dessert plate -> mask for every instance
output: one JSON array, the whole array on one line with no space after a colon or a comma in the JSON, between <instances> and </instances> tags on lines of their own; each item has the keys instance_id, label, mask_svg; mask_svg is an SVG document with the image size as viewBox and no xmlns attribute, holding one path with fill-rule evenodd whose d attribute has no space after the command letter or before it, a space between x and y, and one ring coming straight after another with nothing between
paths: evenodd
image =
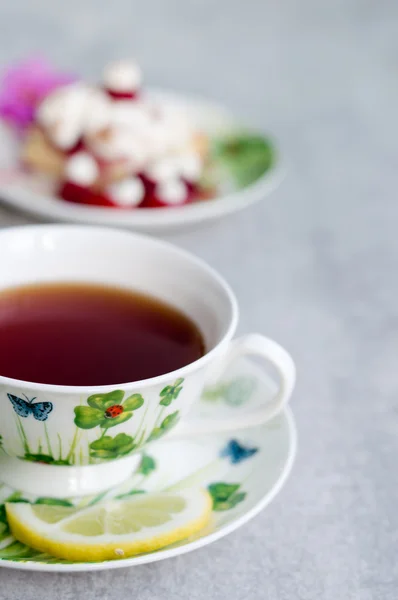
<instances>
[{"instance_id":1,"label":"dessert plate","mask_svg":"<svg viewBox=\"0 0 398 600\"><path fill-rule=\"evenodd\" d=\"M207 488L213 500L213 514L210 525L198 535L160 550L133 557L101 562L67 562L39 552L18 542L11 536L5 516L4 501L24 501L37 502L38 499L11 489L4 485L0 486L0 566L5 567L41 571L90 571L132 566L161 560L179 555L207 545L228 534L246 523L270 503L280 491L290 472L296 454L296 431L291 409L287 409L265 425L245 431L237 431L230 435L213 434L190 440L171 440L153 444L142 458L139 468L125 483L99 496L72 499L74 503L84 506L124 494L141 493L164 490L177 490ZM264 401L264 396L272 396L275 392L274 383L256 366L244 359L234 364L234 372L226 373L223 381L214 388L206 391L195 409L201 415L237 413L249 405L255 406ZM40 502L51 503L50 499L41 498Z\"/></svg>"},{"instance_id":2,"label":"dessert plate","mask_svg":"<svg viewBox=\"0 0 398 600\"><path fill-rule=\"evenodd\" d=\"M3 141L0 151L0 200L14 208L44 220L115 226L148 233L159 234L210 221L242 209L268 196L279 184L283 177L283 170L277 149L272 140L259 132L245 127L225 109L208 101L188 97L169 92L153 90L147 93L152 99L177 106L187 113L194 124L210 137L212 157L210 177L217 183L218 196L180 207L158 208L120 209L72 204L56 197L49 180L26 174L18 167L19 141L2 124L0 132Z\"/></svg>"}]
</instances>

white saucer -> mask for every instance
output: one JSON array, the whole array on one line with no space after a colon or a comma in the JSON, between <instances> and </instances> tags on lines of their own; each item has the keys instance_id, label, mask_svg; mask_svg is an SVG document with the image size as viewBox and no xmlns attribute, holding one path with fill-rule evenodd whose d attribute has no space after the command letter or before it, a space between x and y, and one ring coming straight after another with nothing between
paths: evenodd
<instances>
[{"instance_id":1,"label":"white saucer","mask_svg":"<svg viewBox=\"0 0 398 600\"><path fill-rule=\"evenodd\" d=\"M267 424L250 430L237 431L227 436L219 434L203 436L192 441L170 440L148 447L147 454L153 461L146 459L141 468L122 485L110 491L106 497L111 497L134 490L147 491L157 491L172 487L176 489L206 487L213 495L213 522L211 528L190 539L185 540L161 550L130 558L94 563L75 562L70 563L46 555L21 544L11 537L5 521L3 507L0 503L0 566L39 571L90 571L132 566L161 560L179 555L207 545L228 534L246 523L270 503L280 491L290 472L296 453L296 432L292 412L288 409ZM274 393L274 384L260 369L242 360L217 388L208 391L196 408L200 414L218 413L241 410L249 405L254 406ZM21 500L21 494L3 485L0 489L0 502ZM35 498L25 496L26 500L35 502ZM92 503L94 498L90 497L83 500Z\"/></svg>"},{"instance_id":2,"label":"white saucer","mask_svg":"<svg viewBox=\"0 0 398 600\"><path fill-rule=\"evenodd\" d=\"M2 145L0 149L0 199L12 207L46 220L113 226L151 233L164 233L177 230L189 225L207 222L242 209L266 197L279 185L284 173L276 147L268 137L257 131L244 129L244 131L260 137L272 150L272 160L262 172L239 186L230 163L228 169L224 159L214 158L221 194L215 198L180 207L157 209L145 209L127 210L71 204L55 197L48 182L24 174L18 167L18 144L14 138L5 128L1 126ZM213 141L239 134L243 131L242 124L222 107L204 100L191 98L164 91L150 91L149 96L164 102L180 106L200 129L208 134Z\"/></svg>"}]
</instances>

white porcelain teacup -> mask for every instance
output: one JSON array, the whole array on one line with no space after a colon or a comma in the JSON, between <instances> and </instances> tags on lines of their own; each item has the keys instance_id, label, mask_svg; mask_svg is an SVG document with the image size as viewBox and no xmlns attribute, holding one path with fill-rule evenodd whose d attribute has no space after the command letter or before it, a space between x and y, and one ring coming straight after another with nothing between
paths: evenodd
<instances>
[{"instance_id":1,"label":"white porcelain teacup","mask_svg":"<svg viewBox=\"0 0 398 600\"><path fill-rule=\"evenodd\" d=\"M97 493L123 481L137 465L144 447L168 436L191 436L208 432L233 430L258 425L268 420L281 410L290 397L295 381L295 366L288 353L276 343L259 334L253 334L232 340L238 320L237 302L230 288L216 272L200 260L172 245L144 236L103 228L49 225L7 229L0 232L0 290L29 283L68 282L100 283L146 293L169 303L192 318L204 336L206 351L201 358L173 372L149 379L118 385L76 387L33 383L0 376L0 480L18 489L43 496L67 496ZM248 354L257 356L272 364L279 375L279 390L273 400L254 410L217 421L206 419L190 419L188 413L193 403L197 401L208 382L214 382L225 367L239 356ZM52 406L45 419L37 419L33 409L17 410L11 398L24 399ZM100 411L107 412L114 405L133 416L109 429L110 418L100 420ZM165 392L170 402L164 402Z\"/></svg>"}]
</instances>

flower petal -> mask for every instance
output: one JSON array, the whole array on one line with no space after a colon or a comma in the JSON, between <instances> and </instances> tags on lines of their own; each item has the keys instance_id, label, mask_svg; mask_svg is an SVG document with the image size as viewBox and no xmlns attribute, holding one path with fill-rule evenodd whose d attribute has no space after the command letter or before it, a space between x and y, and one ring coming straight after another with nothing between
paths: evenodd
<instances>
[{"instance_id":1,"label":"flower petal","mask_svg":"<svg viewBox=\"0 0 398 600\"><path fill-rule=\"evenodd\" d=\"M103 417L101 420L100 424L101 428L107 429L111 427L113 427L122 423L128 420L133 416L133 412L125 412L123 413L117 417L113 418L107 418Z\"/></svg>"},{"instance_id":2,"label":"flower petal","mask_svg":"<svg viewBox=\"0 0 398 600\"><path fill-rule=\"evenodd\" d=\"M55 73L50 65L45 61L39 58L33 58L10 67L4 74L1 79L0 92L0 116L17 127L23 128L30 123L33 119L34 112L37 105L47 94L61 85L69 83L74 79L67 75Z\"/></svg>"},{"instance_id":3,"label":"flower petal","mask_svg":"<svg viewBox=\"0 0 398 600\"><path fill-rule=\"evenodd\" d=\"M78 427L84 429L90 429L100 424L104 418L104 415L103 411L95 408L83 406L78 406L74 408L75 416L74 422Z\"/></svg>"}]
</instances>

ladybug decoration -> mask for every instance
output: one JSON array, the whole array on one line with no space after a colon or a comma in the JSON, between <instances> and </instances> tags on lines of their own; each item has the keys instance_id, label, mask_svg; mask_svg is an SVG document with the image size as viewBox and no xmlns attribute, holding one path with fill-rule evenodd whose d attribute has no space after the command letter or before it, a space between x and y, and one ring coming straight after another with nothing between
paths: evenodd
<instances>
[{"instance_id":1,"label":"ladybug decoration","mask_svg":"<svg viewBox=\"0 0 398 600\"><path fill-rule=\"evenodd\" d=\"M105 413L105 417L109 419L112 419L117 417L121 414L122 414L124 410L122 405L118 404L110 407L106 409Z\"/></svg>"}]
</instances>

